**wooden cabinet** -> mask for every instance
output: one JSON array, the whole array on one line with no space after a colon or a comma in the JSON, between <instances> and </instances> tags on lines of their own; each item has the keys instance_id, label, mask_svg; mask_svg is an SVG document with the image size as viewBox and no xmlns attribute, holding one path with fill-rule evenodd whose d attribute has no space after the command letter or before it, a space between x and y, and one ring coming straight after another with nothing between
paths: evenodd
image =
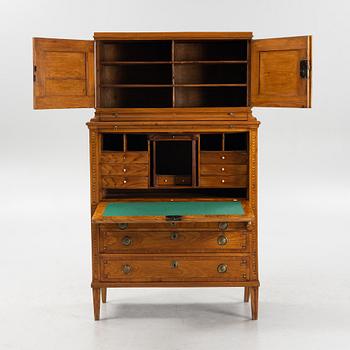
<instances>
[{"instance_id":1,"label":"wooden cabinet","mask_svg":"<svg viewBox=\"0 0 350 350\"><path fill-rule=\"evenodd\" d=\"M244 288L244 301L251 299L252 319L258 319L258 292L259 288L257 230L257 131L259 123L252 113L252 107L311 107L311 36L254 40L250 32L197 33L95 33L94 40L33 39L34 64L33 69L34 109L65 108L95 108L95 114L88 124L90 135L92 258L92 284L95 320L100 318L100 296L106 302L106 288L129 287L173 287L220 286Z\"/></svg>"}]
</instances>

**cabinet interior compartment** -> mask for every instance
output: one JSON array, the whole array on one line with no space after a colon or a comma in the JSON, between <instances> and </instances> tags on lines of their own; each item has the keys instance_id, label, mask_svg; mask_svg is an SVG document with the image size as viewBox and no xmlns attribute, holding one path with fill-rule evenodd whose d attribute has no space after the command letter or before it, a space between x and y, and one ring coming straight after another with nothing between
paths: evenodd
<instances>
[{"instance_id":1,"label":"cabinet interior compartment","mask_svg":"<svg viewBox=\"0 0 350 350\"><path fill-rule=\"evenodd\" d=\"M104 133L101 135L102 139L102 151L123 151L123 143L124 145L123 138L123 134L111 133Z\"/></svg>"},{"instance_id":2,"label":"cabinet interior compartment","mask_svg":"<svg viewBox=\"0 0 350 350\"><path fill-rule=\"evenodd\" d=\"M225 151L247 151L248 149L248 144L249 136L248 132L239 132L235 133L225 133L224 136L224 147Z\"/></svg>"},{"instance_id":3,"label":"cabinet interior compartment","mask_svg":"<svg viewBox=\"0 0 350 350\"><path fill-rule=\"evenodd\" d=\"M175 61L218 61L223 60L227 61L232 60L247 60L247 40L197 40L195 41L175 41L174 46L174 53Z\"/></svg>"},{"instance_id":4,"label":"cabinet interior compartment","mask_svg":"<svg viewBox=\"0 0 350 350\"><path fill-rule=\"evenodd\" d=\"M191 63L189 64L175 64L174 67L175 84L247 84L247 63L240 64L236 63L232 64L221 63Z\"/></svg>"},{"instance_id":5,"label":"cabinet interior compartment","mask_svg":"<svg viewBox=\"0 0 350 350\"><path fill-rule=\"evenodd\" d=\"M100 103L100 107L105 108L161 108L172 107L172 88L170 87L165 88L153 87L149 88L133 87L105 87L101 89Z\"/></svg>"},{"instance_id":6,"label":"cabinet interior compartment","mask_svg":"<svg viewBox=\"0 0 350 350\"><path fill-rule=\"evenodd\" d=\"M147 151L148 149L148 135L146 134L126 134L126 147L127 151Z\"/></svg>"},{"instance_id":7,"label":"cabinet interior compartment","mask_svg":"<svg viewBox=\"0 0 350 350\"><path fill-rule=\"evenodd\" d=\"M134 40L130 41L103 41L100 45L100 59L102 62L107 61L129 61L133 62L138 61L171 61L172 57L172 40L159 40L155 41L145 40L139 41Z\"/></svg>"},{"instance_id":8,"label":"cabinet interior compartment","mask_svg":"<svg viewBox=\"0 0 350 350\"><path fill-rule=\"evenodd\" d=\"M247 87L234 87L176 87L175 96L175 107L242 107L247 106Z\"/></svg>"},{"instance_id":9,"label":"cabinet interior compartment","mask_svg":"<svg viewBox=\"0 0 350 350\"><path fill-rule=\"evenodd\" d=\"M160 184L160 180L164 180L169 183L169 186L178 186L187 185L191 186L192 182L192 167L193 157L192 140L164 140L160 141L155 141L154 163L155 169L155 177L154 184Z\"/></svg>"},{"instance_id":10,"label":"cabinet interior compartment","mask_svg":"<svg viewBox=\"0 0 350 350\"><path fill-rule=\"evenodd\" d=\"M223 134L200 134L200 150L203 151L222 151L223 145Z\"/></svg>"},{"instance_id":11,"label":"cabinet interior compartment","mask_svg":"<svg viewBox=\"0 0 350 350\"><path fill-rule=\"evenodd\" d=\"M101 85L108 84L172 84L172 68L171 64L109 64L105 64L101 66L100 75L100 81Z\"/></svg>"}]
</instances>

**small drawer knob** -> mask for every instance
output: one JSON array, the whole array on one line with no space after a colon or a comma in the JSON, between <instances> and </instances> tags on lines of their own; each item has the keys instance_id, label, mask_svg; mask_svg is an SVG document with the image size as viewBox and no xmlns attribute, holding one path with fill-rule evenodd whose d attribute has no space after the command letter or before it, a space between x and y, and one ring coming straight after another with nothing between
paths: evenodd
<instances>
[{"instance_id":1,"label":"small drawer knob","mask_svg":"<svg viewBox=\"0 0 350 350\"><path fill-rule=\"evenodd\" d=\"M223 179L222 178L221 183L225 183L225 180Z\"/></svg>"},{"instance_id":2,"label":"small drawer knob","mask_svg":"<svg viewBox=\"0 0 350 350\"><path fill-rule=\"evenodd\" d=\"M219 264L217 268L217 271L220 273L226 273L228 268L226 264Z\"/></svg>"},{"instance_id":3,"label":"small drawer knob","mask_svg":"<svg viewBox=\"0 0 350 350\"><path fill-rule=\"evenodd\" d=\"M126 155L123 155L123 160L126 160Z\"/></svg>"},{"instance_id":4,"label":"small drawer knob","mask_svg":"<svg viewBox=\"0 0 350 350\"><path fill-rule=\"evenodd\" d=\"M174 268L178 268L178 264L179 265L177 261L175 260L171 262L171 268L176 269Z\"/></svg>"},{"instance_id":5,"label":"small drawer knob","mask_svg":"<svg viewBox=\"0 0 350 350\"><path fill-rule=\"evenodd\" d=\"M225 156L221 156L221 159L224 160L227 158Z\"/></svg>"},{"instance_id":6,"label":"small drawer knob","mask_svg":"<svg viewBox=\"0 0 350 350\"><path fill-rule=\"evenodd\" d=\"M131 245L132 241L132 240L129 236L125 236L124 238L123 236L122 243L124 246L128 246Z\"/></svg>"},{"instance_id":7,"label":"small drawer knob","mask_svg":"<svg viewBox=\"0 0 350 350\"><path fill-rule=\"evenodd\" d=\"M123 172L126 173L127 171L127 169L125 168L123 168Z\"/></svg>"},{"instance_id":8,"label":"small drawer knob","mask_svg":"<svg viewBox=\"0 0 350 350\"><path fill-rule=\"evenodd\" d=\"M172 232L170 235L170 239L173 240L177 240L178 238L178 233L176 232Z\"/></svg>"},{"instance_id":9,"label":"small drawer knob","mask_svg":"<svg viewBox=\"0 0 350 350\"><path fill-rule=\"evenodd\" d=\"M220 245L222 246L227 244L228 242L228 240L226 236L222 235L221 235L217 238L217 242L219 246Z\"/></svg>"},{"instance_id":10,"label":"small drawer knob","mask_svg":"<svg viewBox=\"0 0 350 350\"><path fill-rule=\"evenodd\" d=\"M164 179L164 182L167 183L169 181L166 179Z\"/></svg>"},{"instance_id":11,"label":"small drawer knob","mask_svg":"<svg viewBox=\"0 0 350 350\"><path fill-rule=\"evenodd\" d=\"M124 274L128 274L130 273L132 269L130 265L128 264L124 264L122 267L122 271Z\"/></svg>"},{"instance_id":12,"label":"small drawer knob","mask_svg":"<svg viewBox=\"0 0 350 350\"><path fill-rule=\"evenodd\" d=\"M222 166L221 171L224 172L225 170L224 166L223 168Z\"/></svg>"},{"instance_id":13,"label":"small drawer knob","mask_svg":"<svg viewBox=\"0 0 350 350\"><path fill-rule=\"evenodd\" d=\"M126 178L125 180L124 178L123 183L126 184L127 182Z\"/></svg>"}]
</instances>

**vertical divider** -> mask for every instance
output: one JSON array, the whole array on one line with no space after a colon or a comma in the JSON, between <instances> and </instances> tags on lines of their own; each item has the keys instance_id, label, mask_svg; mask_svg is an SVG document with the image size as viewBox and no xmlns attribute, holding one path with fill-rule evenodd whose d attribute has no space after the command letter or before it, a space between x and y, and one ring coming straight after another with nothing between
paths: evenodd
<instances>
[{"instance_id":1,"label":"vertical divider","mask_svg":"<svg viewBox=\"0 0 350 350\"><path fill-rule=\"evenodd\" d=\"M175 62L174 64L175 58L175 40L172 40L172 107L174 108L176 103L176 99L175 78Z\"/></svg>"},{"instance_id":2,"label":"vertical divider","mask_svg":"<svg viewBox=\"0 0 350 350\"><path fill-rule=\"evenodd\" d=\"M222 136L222 151L225 151L225 133L223 133Z\"/></svg>"},{"instance_id":3,"label":"vertical divider","mask_svg":"<svg viewBox=\"0 0 350 350\"><path fill-rule=\"evenodd\" d=\"M127 139L126 134L123 134L123 152L125 153L127 150Z\"/></svg>"}]
</instances>

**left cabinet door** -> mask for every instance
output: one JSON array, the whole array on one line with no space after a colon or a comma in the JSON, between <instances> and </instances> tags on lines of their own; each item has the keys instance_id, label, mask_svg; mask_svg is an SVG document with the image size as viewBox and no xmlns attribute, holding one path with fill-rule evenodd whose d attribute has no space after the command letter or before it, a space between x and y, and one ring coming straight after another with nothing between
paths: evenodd
<instances>
[{"instance_id":1,"label":"left cabinet door","mask_svg":"<svg viewBox=\"0 0 350 350\"><path fill-rule=\"evenodd\" d=\"M92 108L95 106L94 61L94 41L84 40L50 39L42 38L33 38L33 86L34 93L33 100L34 109L84 108Z\"/></svg>"}]
</instances>

